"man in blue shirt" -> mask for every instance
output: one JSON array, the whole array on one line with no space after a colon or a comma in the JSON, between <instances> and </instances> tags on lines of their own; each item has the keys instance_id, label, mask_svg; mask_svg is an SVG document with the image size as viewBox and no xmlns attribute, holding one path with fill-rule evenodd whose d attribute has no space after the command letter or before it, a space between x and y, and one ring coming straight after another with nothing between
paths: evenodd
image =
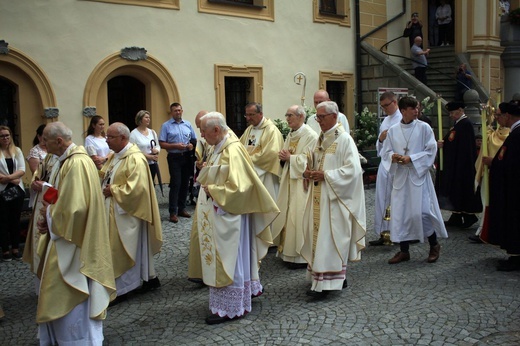
<instances>
[{"instance_id":1,"label":"man in blue shirt","mask_svg":"<svg viewBox=\"0 0 520 346\"><path fill-rule=\"evenodd\" d=\"M192 151L197 142L196 135L192 126L188 121L182 119L183 110L181 105L177 102L170 104L170 114L173 117L162 125L159 139L160 147L168 151L167 157L170 176L169 208L170 216L169 220L174 223L178 223L178 216L190 218L191 216L185 209L190 177L193 173L194 167L193 155Z\"/></svg>"}]
</instances>

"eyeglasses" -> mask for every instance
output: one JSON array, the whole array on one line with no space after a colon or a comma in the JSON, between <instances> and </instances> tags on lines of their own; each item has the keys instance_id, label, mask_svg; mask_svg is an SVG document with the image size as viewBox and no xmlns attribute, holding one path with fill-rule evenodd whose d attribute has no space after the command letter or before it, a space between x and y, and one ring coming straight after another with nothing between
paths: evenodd
<instances>
[{"instance_id":1,"label":"eyeglasses","mask_svg":"<svg viewBox=\"0 0 520 346\"><path fill-rule=\"evenodd\" d=\"M259 113L247 113L243 116L247 118L248 117L252 117L257 115Z\"/></svg>"},{"instance_id":2,"label":"eyeglasses","mask_svg":"<svg viewBox=\"0 0 520 346\"><path fill-rule=\"evenodd\" d=\"M505 113L494 113L495 118L496 117L499 117L505 115Z\"/></svg>"},{"instance_id":3,"label":"eyeglasses","mask_svg":"<svg viewBox=\"0 0 520 346\"><path fill-rule=\"evenodd\" d=\"M319 115L317 114L316 116L317 120L321 121L324 120L325 117L329 115L333 114L335 113L328 113L323 115Z\"/></svg>"},{"instance_id":4,"label":"eyeglasses","mask_svg":"<svg viewBox=\"0 0 520 346\"><path fill-rule=\"evenodd\" d=\"M390 102L386 104L383 104L379 105L383 108L386 108L391 105L394 101L390 101Z\"/></svg>"},{"instance_id":5,"label":"eyeglasses","mask_svg":"<svg viewBox=\"0 0 520 346\"><path fill-rule=\"evenodd\" d=\"M295 116L297 114L292 114L289 113L285 114L285 117L288 118L292 116Z\"/></svg>"},{"instance_id":6,"label":"eyeglasses","mask_svg":"<svg viewBox=\"0 0 520 346\"><path fill-rule=\"evenodd\" d=\"M0 135L0 139L5 139L10 138L10 135Z\"/></svg>"}]
</instances>

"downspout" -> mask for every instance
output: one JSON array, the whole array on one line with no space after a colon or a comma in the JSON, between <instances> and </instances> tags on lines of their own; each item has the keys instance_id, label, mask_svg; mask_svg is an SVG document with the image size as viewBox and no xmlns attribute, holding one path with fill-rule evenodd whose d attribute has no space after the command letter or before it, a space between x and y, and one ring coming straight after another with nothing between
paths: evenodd
<instances>
[{"instance_id":1,"label":"downspout","mask_svg":"<svg viewBox=\"0 0 520 346\"><path fill-rule=\"evenodd\" d=\"M361 37L360 30L360 0L355 0L355 11L356 33L356 84L357 106L357 113L361 114L363 109L362 102L363 104L362 89L362 84L361 73L362 69L361 54L361 42L366 38L398 19L406 13L406 0L402 0L402 11L398 14L384 23L362 36Z\"/></svg>"}]
</instances>

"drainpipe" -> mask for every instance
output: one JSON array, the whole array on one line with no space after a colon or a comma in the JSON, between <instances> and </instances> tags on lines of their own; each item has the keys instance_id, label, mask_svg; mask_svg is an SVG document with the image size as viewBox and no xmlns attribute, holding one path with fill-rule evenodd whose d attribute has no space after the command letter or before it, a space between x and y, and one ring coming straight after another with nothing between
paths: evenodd
<instances>
[{"instance_id":1,"label":"drainpipe","mask_svg":"<svg viewBox=\"0 0 520 346\"><path fill-rule=\"evenodd\" d=\"M406 13L406 0L402 0L402 11L398 14L389 20L362 36L361 37L360 30L360 0L355 0L355 11L356 33L356 84L357 106L357 113L361 115L363 108L362 85L361 72L362 68L361 55L361 42L366 38L398 19Z\"/></svg>"}]
</instances>

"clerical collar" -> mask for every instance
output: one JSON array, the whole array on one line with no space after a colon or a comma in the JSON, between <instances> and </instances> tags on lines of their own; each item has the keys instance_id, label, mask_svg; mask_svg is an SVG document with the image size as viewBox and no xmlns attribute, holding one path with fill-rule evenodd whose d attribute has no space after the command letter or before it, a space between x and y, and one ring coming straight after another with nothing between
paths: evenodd
<instances>
[{"instance_id":1,"label":"clerical collar","mask_svg":"<svg viewBox=\"0 0 520 346\"><path fill-rule=\"evenodd\" d=\"M114 153L114 157L115 159L119 159L132 145L132 143L128 143L124 148L117 153Z\"/></svg>"},{"instance_id":2,"label":"clerical collar","mask_svg":"<svg viewBox=\"0 0 520 346\"><path fill-rule=\"evenodd\" d=\"M229 137L229 133L227 133L224 137L219 143L215 145L214 152L218 152L222 146L226 141Z\"/></svg>"},{"instance_id":3,"label":"clerical collar","mask_svg":"<svg viewBox=\"0 0 520 346\"><path fill-rule=\"evenodd\" d=\"M68 157L69 151L76 147L76 144L72 143L69 146L61 156L59 156L59 161L62 162Z\"/></svg>"},{"instance_id":4,"label":"clerical collar","mask_svg":"<svg viewBox=\"0 0 520 346\"><path fill-rule=\"evenodd\" d=\"M296 130L291 130L290 132L294 134L296 134L300 132L301 132L302 129L306 126L305 123L304 124L303 123L301 127Z\"/></svg>"},{"instance_id":5,"label":"clerical collar","mask_svg":"<svg viewBox=\"0 0 520 346\"><path fill-rule=\"evenodd\" d=\"M405 118L401 119L401 123L405 125L410 125L408 124L414 123L412 122L416 119L412 119L410 122L406 123L404 120L404 119Z\"/></svg>"},{"instance_id":6,"label":"clerical collar","mask_svg":"<svg viewBox=\"0 0 520 346\"><path fill-rule=\"evenodd\" d=\"M265 119L265 117L262 117L262 119L258 125L252 127L255 129L259 129L263 123Z\"/></svg>"},{"instance_id":7,"label":"clerical collar","mask_svg":"<svg viewBox=\"0 0 520 346\"><path fill-rule=\"evenodd\" d=\"M455 121L455 125L456 124L461 120L467 118L467 117L464 113L459 119Z\"/></svg>"}]
</instances>

